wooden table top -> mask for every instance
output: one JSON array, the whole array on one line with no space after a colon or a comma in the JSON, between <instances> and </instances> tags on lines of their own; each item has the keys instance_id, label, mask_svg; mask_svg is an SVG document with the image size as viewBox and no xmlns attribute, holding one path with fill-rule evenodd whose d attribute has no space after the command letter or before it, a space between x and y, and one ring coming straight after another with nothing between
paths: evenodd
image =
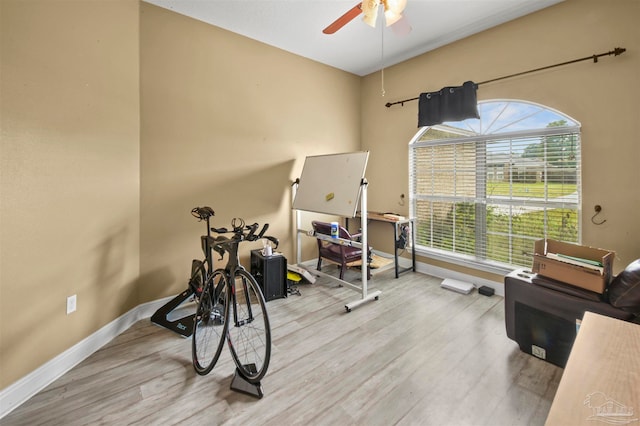
<instances>
[{"instance_id":1,"label":"wooden table top","mask_svg":"<svg viewBox=\"0 0 640 426\"><path fill-rule=\"evenodd\" d=\"M640 425L640 325L627 322L586 311L546 422L546 426L561 425L589 425L593 426L610 424L621 425Z\"/></svg>"},{"instance_id":2,"label":"wooden table top","mask_svg":"<svg viewBox=\"0 0 640 426\"><path fill-rule=\"evenodd\" d=\"M395 223L400 222L405 222L409 220L406 217L388 213L377 212L367 211L367 218L370 220L374 220L378 221ZM357 212L356 217L361 218L361 212Z\"/></svg>"}]
</instances>

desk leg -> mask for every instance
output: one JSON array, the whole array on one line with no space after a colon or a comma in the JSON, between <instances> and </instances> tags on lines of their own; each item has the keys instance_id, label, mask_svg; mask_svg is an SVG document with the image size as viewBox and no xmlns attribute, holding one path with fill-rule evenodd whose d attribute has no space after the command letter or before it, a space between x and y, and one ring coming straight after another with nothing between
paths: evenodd
<instances>
[{"instance_id":1,"label":"desk leg","mask_svg":"<svg viewBox=\"0 0 640 426\"><path fill-rule=\"evenodd\" d=\"M395 273L395 278L399 278L400 271L398 251L397 240L398 242L398 224L395 222L383 221L391 224L393 228L394 263ZM409 224L411 233L411 258L412 264L411 268L402 269L404 273L410 269L414 272L416 271L415 241L415 236L414 221L410 220ZM349 219L348 216L345 220L345 228L349 231Z\"/></svg>"},{"instance_id":2,"label":"desk leg","mask_svg":"<svg viewBox=\"0 0 640 426\"><path fill-rule=\"evenodd\" d=\"M397 224L393 223L391 223L392 228L393 226L394 242L394 251L395 273L395 278L399 278L399 268L398 251L398 247Z\"/></svg>"},{"instance_id":3,"label":"desk leg","mask_svg":"<svg viewBox=\"0 0 640 426\"><path fill-rule=\"evenodd\" d=\"M410 221L405 223L410 227L411 249L411 260L412 264L410 268L408 267L403 269L402 272L405 272L410 270L414 272L416 271L415 239L414 220L408 220ZM397 245L398 235L397 233L398 225L394 223L392 225L394 228L394 246L395 268L396 275L394 276L397 278L399 277L400 269L399 264L398 249ZM407 244L408 246L408 241L405 241L405 248Z\"/></svg>"},{"instance_id":4,"label":"desk leg","mask_svg":"<svg viewBox=\"0 0 640 426\"><path fill-rule=\"evenodd\" d=\"M415 223L413 220L410 222L411 230L411 237L412 241L411 245L412 259L412 269L414 273L416 270L416 266L415 245Z\"/></svg>"}]
</instances>

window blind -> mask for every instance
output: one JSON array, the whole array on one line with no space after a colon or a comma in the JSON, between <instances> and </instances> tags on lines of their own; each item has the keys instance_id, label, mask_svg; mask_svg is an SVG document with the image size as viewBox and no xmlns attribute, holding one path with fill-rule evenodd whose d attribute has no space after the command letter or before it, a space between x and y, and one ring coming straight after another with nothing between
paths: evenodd
<instances>
[{"instance_id":1,"label":"window blind","mask_svg":"<svg viewBox=\"0 0 640 426\"><path fill-rule=\"evenodd\" d=\"M534 241L545 238L578 243L580 239L580 139L579 128L560 125L537 129L490 135L464 134L458 129L436 126L428 129L410 147L410 178L411 210L416 222L416 249L437 252L482 263L531 267Z\"/></svg>"}]
</instances>

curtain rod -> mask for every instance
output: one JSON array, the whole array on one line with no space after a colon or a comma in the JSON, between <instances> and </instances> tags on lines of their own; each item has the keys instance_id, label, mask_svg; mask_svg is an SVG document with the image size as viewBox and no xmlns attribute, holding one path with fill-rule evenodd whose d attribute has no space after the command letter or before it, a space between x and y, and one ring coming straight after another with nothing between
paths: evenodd
<instances>
[{"instance_id":1,"label":"curtain rod","mask_svg":"<svg viewBox=\"0 0 640 426\"><path fill-rule=\"evenodd\" d=\"M594 63L598 63L598 57L614 55L617 56L625 52L625 48L616 47L613 51L605 52L607 53L596 54L582 58L534 69L513 74L492 79L477 83L477 86L493 82L518 76L552 68L566 65L592 59ZM394 105L400 104L403 106L405 102L414 101L419 99L419 97L414 97L416 98L407 99L391 103L387 103L384 105L388 108Z\"/></svg>"}]
</instances>

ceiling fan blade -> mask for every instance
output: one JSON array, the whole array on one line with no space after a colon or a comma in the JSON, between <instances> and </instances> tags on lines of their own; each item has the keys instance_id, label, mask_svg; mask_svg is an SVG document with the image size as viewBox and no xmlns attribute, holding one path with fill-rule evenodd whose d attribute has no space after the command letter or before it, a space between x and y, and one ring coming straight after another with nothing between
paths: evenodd
<instances>
[{"instance_id":1,"label":"ceiling fan blade","mask_svg":"<svg viewBox=\"0 0 640 426\"><path fill-rule=\"evenodd\" d=\"M412 30L412 27L409 22L406 16L402 15L401 19L400 19L392 25L391 24L391 28L396 35L401 36L405 36L409 34Z\"/></svg>"},{"instance_id":2,"label":"ceiling fan blade","mask_svg":"<svg viewBox=\"0 0 640 426\"><path fill-rule=\"evenodd\" d=\"M362 3L358 3L358 4L341 16L328 26L322 31L325 34L333 34L344 26L356 17L362 12Z\"/></svg>"}]
</instances>

